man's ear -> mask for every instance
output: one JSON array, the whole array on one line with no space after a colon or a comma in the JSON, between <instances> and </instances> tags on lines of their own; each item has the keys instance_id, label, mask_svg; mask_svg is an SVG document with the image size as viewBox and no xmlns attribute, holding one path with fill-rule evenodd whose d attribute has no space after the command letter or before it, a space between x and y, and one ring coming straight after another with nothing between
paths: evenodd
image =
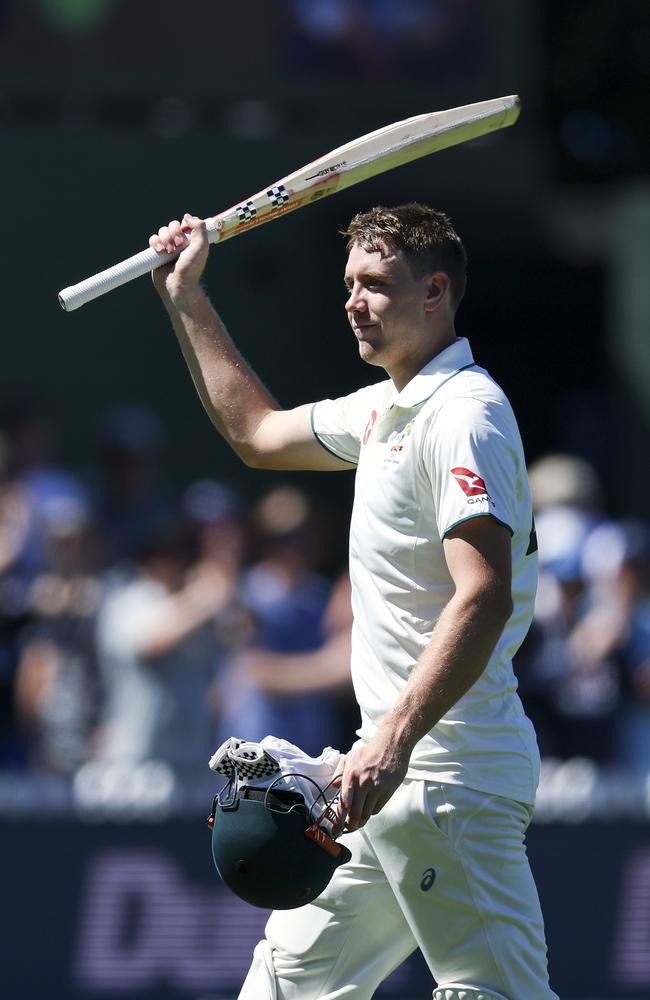
<instances>
[{"instance_id":1,"label":"man's ear","mask_svg":"<svg viewBox=\"0 0 650 1000\"><path fill-rule=\"evenodd\" d=\"M437 272L426 278L426 290L425 311L429 312L438 309L442 302L449 297L450 291L450 280L448 275L444 272Z\"/></svg>"}]
</instances>

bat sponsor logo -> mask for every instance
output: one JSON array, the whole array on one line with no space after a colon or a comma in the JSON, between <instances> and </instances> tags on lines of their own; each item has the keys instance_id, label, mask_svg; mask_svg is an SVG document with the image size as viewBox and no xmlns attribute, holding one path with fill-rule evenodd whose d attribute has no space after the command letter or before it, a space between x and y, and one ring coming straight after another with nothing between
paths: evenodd
<instances>
[{"instance_id":1,"label":"bat sponsor logo","mask_svg":"<svg viewBox=\"0 0 650 1000\"><path fill-rule=\"evenodd\" d=\"M346 166L347 161L342 161L331 166L323 168L317 172L311 175L309 175L304 179L307 181L320 177L325 177L332 173L336 173L342 167Z\"/></svg>"},{"instance_id":2,"label":"bat sponsor logo","mask_svg":"<svg viewBox=\"0 0 650 1000\"><path fill-rule=\"evenodd\" d=\"M338 184L334 185L329 185L321 187L311 193L308 199L309 203L328 196L332 194L337 190Z\"/></svg>"}]
</instances>

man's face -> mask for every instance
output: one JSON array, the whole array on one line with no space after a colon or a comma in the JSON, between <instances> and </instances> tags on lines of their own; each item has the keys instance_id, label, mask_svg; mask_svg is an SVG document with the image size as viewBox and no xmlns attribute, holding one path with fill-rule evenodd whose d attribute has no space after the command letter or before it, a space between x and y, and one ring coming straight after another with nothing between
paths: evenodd
<instances>
[{"instance_id":1,"label":"man's face","mask_svg":"<svg viewBox=\"0 0 650 1000\"><path fill-rule=\"evenodd\" d=\"M358 340L360 357L367 363L384 367L390 374L408 364L408 359L420 353L429 333L426 308L431 282L431 277L415 278L403 253L386 247L379 251L366 251L355 243L349 252L344 281L349 294L345 306L350 324Z\"/></svg>"}]
</instances>

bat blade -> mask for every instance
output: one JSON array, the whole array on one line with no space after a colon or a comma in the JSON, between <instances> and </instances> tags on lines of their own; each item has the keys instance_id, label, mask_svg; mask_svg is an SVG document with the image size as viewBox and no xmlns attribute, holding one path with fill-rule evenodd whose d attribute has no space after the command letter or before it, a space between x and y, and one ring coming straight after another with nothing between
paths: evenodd
<instances>
[{"instance_id":1,"label":"bat blade","mask_svg":"<svg viewBox=\"0 0 650 1000\"><path fill-rule=\"evenodd\" d=\"M519 116L520 102L516 95L505 97L449 110L416 116L379 129L341 146L264 189L243 202L214 217L214 242L226 239L377 175L427 155L513 124Z\"/></svg>"},{"instance_id":2,"label":"bat blade","mask_svg":"<svg viewBox=\"0 0 650 1000\"><path fill-rule=\"evenodd\" d=\"M210 243L221 242L379 174L430 154L513 124L519 116L520 102L516 94L453 109L416 116L379 129L341 146L261 190L256 194L206 221ZM67 311L71 311L117 287L175 259L173 254L159 253L150 248L59 293L60 304Z\"/></svg>"}]
</instances>

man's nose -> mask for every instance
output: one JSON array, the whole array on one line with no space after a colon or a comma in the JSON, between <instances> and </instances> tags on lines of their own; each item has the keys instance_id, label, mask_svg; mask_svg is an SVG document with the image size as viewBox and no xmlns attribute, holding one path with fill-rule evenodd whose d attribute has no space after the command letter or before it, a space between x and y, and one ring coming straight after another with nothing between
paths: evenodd
<instances>
[{"instance_id":1,"label":"man's nose","mask_svg":"<svg viewBox=\"0 0 650 1000\"><path fill-rule=\"evenodd\" d=\"M348 298L345 304L345 307L348 313L353 313L363 311L366 309L366 304L360 289L354 287L350 290Z\"/></svg>"}]
</instances>

